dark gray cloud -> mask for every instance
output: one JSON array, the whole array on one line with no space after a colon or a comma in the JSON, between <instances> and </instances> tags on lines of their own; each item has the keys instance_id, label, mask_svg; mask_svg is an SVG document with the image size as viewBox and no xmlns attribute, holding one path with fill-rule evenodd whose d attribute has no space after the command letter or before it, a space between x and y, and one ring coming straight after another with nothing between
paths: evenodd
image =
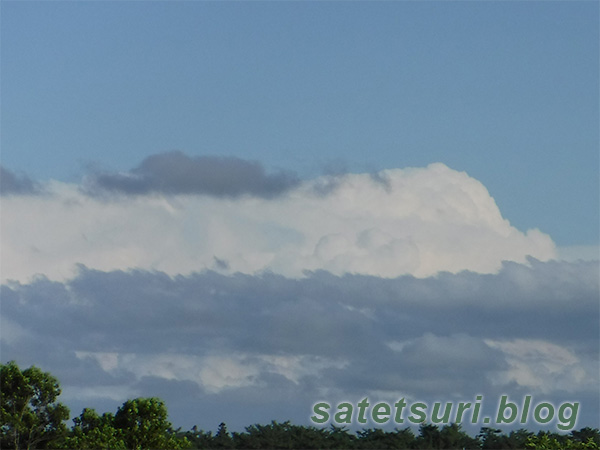
<instances>
[{"instance_id":1,"label":"dark gray cloud","mask_svg":"<svg viewBox=\"0 0 600 450\"><path fill-rule=\"evenodd\" d=\"M408 276L391 279L355 275L335 276L327 272L310 273L303 279L292 279L273 274L226 276L213 271L173 277L159 272L137 271L102 272L81 267L78 276L64 283L38 278L27 284L11 283L2 286L2 352L4 360L15 359L22 365L36 364L55 373L67 388L103 387L115 392L125 387L131 395L160 395L167 400L174 424L214 429L222 419L235 429L252 423L291 419L306 423L314 401L360 400L369 392L402 392L422 401L468 400L478 393L495 402L501 393L517 397L532 391L510 380L499 384L493 376L508 371L519 358L534 372L541 359L555 357L592 377L586 383L575 386L568 370L561 376L544 369L547 386L535 393L539 399L557 402L579 400L583 403L579 426L594 425L598 419L598 370L599 262L540 262L532 259L529 266L507 262L498 274L488 275L466 272L420 279ZM193 381L207 358L234 358L240 366L258 368L247 376L250 383L215 391ZM300 358L300 367L339 361L344 365L329 364L291 379L273 369L273 364L260 364L264 355L280 358ZM486 344L490 341L546 343L539 352L535 348L509 357L499 348ZM107 371L94 358L82 358L80 352L122 355L123 366ZM177 373L175 378L157 372L137 374L134 367L151 366L171 354L164 367ZM73 407L110 405L111 399L75 401ZM559 355L566 348L575 359ZM178 370L179 359L185 360Z\"/></svg>"},{"instance_id":2,"label":"dark gray cloud","mask_svg":"<svg viewBox=\"0 0 600 450\"><path fill-rule=\"evenodd\" d=\"M294 173L281 171L269 175L260 163L241 159L236 157L204 156L192 157L178 151L150 155L137 167L124 174L120 173L97 173L88 177L84 190L91 195L100 195L109 193L131 195L164 194L168 195L179 194L195 194L222 197L236 197L247 195L269 198L279 195L298 185L300 180Z\"/></svg>"},{"instance_id":3,"label":"dark gray cloud","mask_svg":"<svg viewBox=\"0 0 600 450\"><path fill-rule=\"evenodd\" d=\"M40 185L25 175L18 175L7 169L1 166L0 167L0 195L24 195L39 194L42 190Z\"/></svg>"}]
</instances>

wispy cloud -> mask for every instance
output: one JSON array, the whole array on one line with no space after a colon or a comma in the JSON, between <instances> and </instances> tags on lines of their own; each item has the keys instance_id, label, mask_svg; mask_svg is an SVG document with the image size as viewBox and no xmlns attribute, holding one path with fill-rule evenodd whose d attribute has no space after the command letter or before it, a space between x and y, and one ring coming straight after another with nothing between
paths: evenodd
<instances>
[{"instance_id":1,"label":"wispy cloud","mask_svg":"<svg viewBox=\"0 0 600 450\"><path fill-rule=\"evenodd\" d=\"M27 175L18 175L0 165L0 195L27 195L38 194L42 192L40 184L32 180Z\"/></svg>"}]
</instances>

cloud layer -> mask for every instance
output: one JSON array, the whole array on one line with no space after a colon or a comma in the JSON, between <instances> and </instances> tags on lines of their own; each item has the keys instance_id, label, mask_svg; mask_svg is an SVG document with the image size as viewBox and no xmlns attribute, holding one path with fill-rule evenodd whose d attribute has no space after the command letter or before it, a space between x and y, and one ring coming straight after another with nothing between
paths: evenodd
<instances>
[{"instance_id":1,"label":"cloud layer","mask_svg":"<svg viewBox=\"0 0 600 450\"><path fill-rule=\"evenodd\" d=\"M304 181L292 188L284 182L273 184L288 189L276 197L199 195L174 195L184 191L188 193L205 182L194 177L202 163L179 154L168 154L148 158L131 174L96 178L95 182L108 186L122 186L121 192L153 192L167 176L165 159L177 162L162 191L173 195L124 195L109 199L85 194L78 186L55 182L49 186L54 195L49 198L27 197L9 197L3 201L2 257L4 264L2 278L25 281L38 272L56 280L70 278L77 263L103 270L138 268L160 270L172 275L209 269L252 274L267 270L297 278L306 270L326 270L336 274L353 273L389 277L407 274L423 277L442 271L457 272L464 270L492 273L498 270L503 260L525 262L527 254L544 261L555 257L555 247L550 237L537 230L519 231L504 219L485 187L475 179L439 163L424 168L384 170L376 174L347 174ZM232 176L231 166L239 165L240 180L233 176L231 192L250 192L244 176L249 163L230 160L213 160L214 184L208 191L214 194L217 185L227 185L224 173ZM183 169L187 164L193 167L187 172Z\"/></svg>"},{"instance_id":2,"label":"cloud layer","mask_svg":"<svg viewBox=\"0 0 600 450\"><path fill-rule=\"evenodd\" d=\"M278 275L223 275L212 271L173 278L163 273L140 271L97 271L81 267L77 276L65 283L40 278L28 284L11 283L2 287L2 356L37 364L55 372L63 380L65 397L73 405L115 405L134 395L163 395L168 400L175 423L190 427L194 424L213 429L221 419L237 427L260 421L291 419L306 423L314 401L360 400L366 396L393 401L403 395L413 401L469 400L483 392L492 410L499 395L505 392L517 399L526 393L541 401L582 401L581 424L593 424L598 417L598 262L565 263L531 260L529 266L506 262L497 274L458 273L419 279L409 276L392 279L355 275L337 276L321 271L296 280Z\"/></svg>"},{"instance_id":3,"label":"cloud layer","mask_svg":"<svg viewBox=\"0 0 600 450\"><path fill-rule=\"evenodd\" d=\"M550 402L581 401L581 425L592 425L598 422L598 366L599 262L557 262L553 240L538 230L519 231L503 218L492 197L479 181L439 163L423 168L385 170L375 174L338 174L300 182L290 174L267 175L259 164L231 158L192 158L176 152L152 156L126 174L95 174L80 185L52 182L45 186L45 195L6 195L2 201L2 309L0 338L3 359L37 365L56 374L64 385L63 395L75 415L86 406L112 411L127 398L160 395L168 402L174 424L214 429L223 420L234 429L253 423L289 419L306 424L314 402L370 399L393 402L403 396L412 401L468 401L483 393L492 411L499 396L508 393L517 400L527 393ZM34 193L35 182L2 173L8 193Z\"/></svg>"}]
</instances>

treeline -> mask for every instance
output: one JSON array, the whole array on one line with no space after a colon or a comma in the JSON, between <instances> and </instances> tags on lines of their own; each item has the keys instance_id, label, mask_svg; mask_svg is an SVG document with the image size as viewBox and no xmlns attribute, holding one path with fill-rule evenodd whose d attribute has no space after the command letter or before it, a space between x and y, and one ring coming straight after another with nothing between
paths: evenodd
<instances>
[{"instance_id":1,"label":"treeline","mask_svg":"<svg viewBox=\"0 0 600 450\"><path fill-rule=\"evenodd\" d=\"M334 426L327 428L294 425L289 422L247 426L244 432L228 432L226 425L221 422L216 433L200 430L196 427L188 431L172 428L164 402L157 398L139 398L127 401L114 413L97 414L93 409L86 408L74 421L70 429L64 423L71 417L68 408L57 401L60 391L59 383L52 375L35 367L22 370L13 361L4 365L0 364L0 391L1 397L0 432L0 449L136 449L307 449L557 449L600 449L600 431L595 428L585 428L566 434L541 431L537 434L523 429L506 433L485 426L477 436L471 437L456 424L440 426L422 423L416 435L410 428L388 431L370 428L352 433L347 429Z\"/></svg>"},{"instance_id":2,"label":"treeline","mask_svg":"<svg viewBox=\"0 0 600 450\"><path fill-rule=\"evenodd\" d=\"M573 431L568 435L541 431L536 434L523 429L506 434L497 429L484 427L476 437L471 437L456 424L446 425L440 428L431 424L421 424L417 435L409 428L387 431L371 428L352 433L346 429L333 426L326 429L294 425L288 422L281 423L273 422L268 425L254 425L247 427L244 433L228 433L225 424L221 424L216 434L194 430L179 434L187 440L196 449L376 449L551 449L598 449L600 445L600 433L598 429L584 428L578 431Z\"/></svg>"}]
</instances>

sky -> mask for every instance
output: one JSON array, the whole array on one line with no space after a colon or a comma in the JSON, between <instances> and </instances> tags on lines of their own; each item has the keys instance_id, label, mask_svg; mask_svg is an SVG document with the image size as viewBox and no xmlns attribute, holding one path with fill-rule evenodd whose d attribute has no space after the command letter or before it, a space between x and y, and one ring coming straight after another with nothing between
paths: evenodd
<instances>
[{"instance_id":1,"label":"sky","mask_svg":"<svg viewBox=\"0 0 600 450\"><path fill-rule=\"evenodd\" d=\"M597 424L600 418L598 387L599 320L599 5L594 1L534 2L237 2L3 1L0 7L0 164L0 277L2 284L0 347L3 362L14 359L23 366L34 364L58 376L73 417L87 406L113 411L129 397L155 395L165 399L175 425L213 429L223 420L233 429L276 419L307 424L313 403L323 400L405 397L421 401L468 400L481 393L493 403L502 393L559 402L581 399L580 426Z\"/></svg>"}]
</instances>

